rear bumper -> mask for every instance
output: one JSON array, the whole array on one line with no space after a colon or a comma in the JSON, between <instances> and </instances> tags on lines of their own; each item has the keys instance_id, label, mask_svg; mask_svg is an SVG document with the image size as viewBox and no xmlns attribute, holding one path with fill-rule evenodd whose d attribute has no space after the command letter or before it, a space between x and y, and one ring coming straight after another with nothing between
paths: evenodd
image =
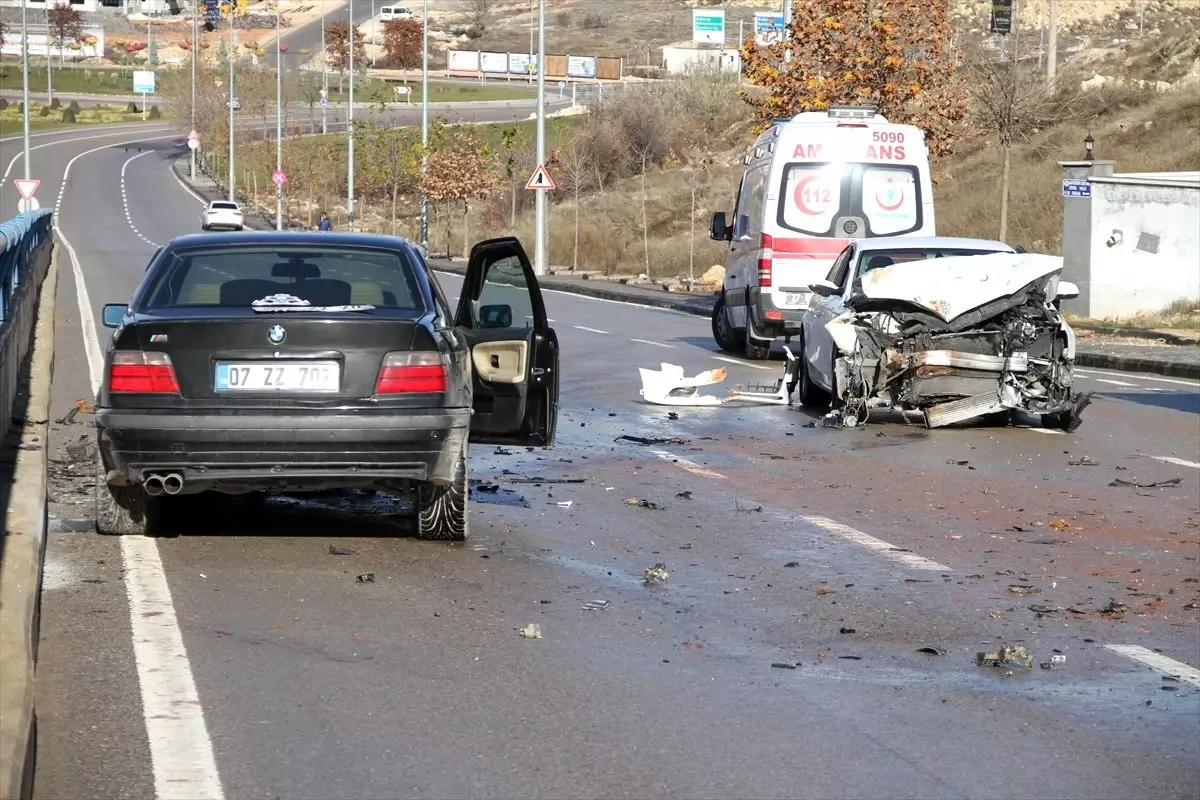
<instances>
[{"instance_id":1,"label":"rear bumper","mask_svg":"<svg viewBox=\"0 0 1200 800\"><path fill-rule=\"evenodd\" d=\"M177 473L183 477L186 491L200 491L227 485L264 489L317 485L368 485L380 480L452 481L455 463L468 438L470 409L452 409L436 412L380 414L177 414L98 409L96 413L97 437L100 453L112 484L139 484L151 473Z\"/></svg>"},{"instance_id":2,"label":"rear bumper","mask_svg":"<svg viewBox=\"0 0 1200 800\"><path fill-rule=\"evenodd\" d=\"M763 292L759 287L751 287L750 292L750 304L754 318L753 325L756 331L766 333L770 332L777 336L783 333L792 334L799 333L806 308L786 308L775 305L774 296L771 292Z\"/></svg>"}]
</instances>

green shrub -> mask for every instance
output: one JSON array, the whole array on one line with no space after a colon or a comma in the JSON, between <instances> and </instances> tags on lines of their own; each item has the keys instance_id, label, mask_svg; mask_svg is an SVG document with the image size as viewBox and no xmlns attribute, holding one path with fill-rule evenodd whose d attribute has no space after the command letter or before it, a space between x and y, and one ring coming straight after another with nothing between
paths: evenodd
<instances>
[{"instance_id":1,"label":"green shrub","mask_svg":"<svg viewBox=\"0 0 1200 800\"><path fill-rule=\"evenodd\" d=\"M151 107L148 113L148 118L154 120L160 119L162 115L157 105Z\"/></svg>"}]
</instances>

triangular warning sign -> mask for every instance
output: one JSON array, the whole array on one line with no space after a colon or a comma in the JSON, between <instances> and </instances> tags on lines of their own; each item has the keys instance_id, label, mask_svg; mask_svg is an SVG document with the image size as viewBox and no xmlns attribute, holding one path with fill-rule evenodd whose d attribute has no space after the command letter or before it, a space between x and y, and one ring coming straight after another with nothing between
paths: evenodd
<instances>
[{"instance_id":1,"label":"triangular warning sign","mask_svg":"<svg viewBox=\"0 0 1200 800\"><path fill-rule=\"evenodd\" d=\"M13 182L23 200L28 200L33 196L40 184L40 179L14 179Z\"/></svg>"},{"instance_id":2,"label":"triangular warning sign","mask_svg":"<svg viewBox=\"0 0 1200 800\"><path fill-rule=\"evenodd\" d=\"M526 189L531 190L554 190L556 187L544 165L539 164L526 185Z\"/></svg>"}]
</instances>

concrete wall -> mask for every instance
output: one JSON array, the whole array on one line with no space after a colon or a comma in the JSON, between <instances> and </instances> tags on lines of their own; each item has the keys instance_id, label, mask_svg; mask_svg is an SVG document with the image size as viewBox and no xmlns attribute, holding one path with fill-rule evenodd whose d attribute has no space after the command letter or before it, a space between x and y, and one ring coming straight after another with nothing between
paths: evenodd
<instances>
[{"instance_id":1,"label":"concrete wall","mask_svg":"<svg viewBox=\"0 0 1200 800\"><path fill-rule=\"evenodd\" d=\"M1200 173L1180 174L1161 173L1089 178L1092 188L1090 250L1090 300L1085 315L1098 318L1125 317L1142 312L1156 312L1179 298L1200 299Z\"/></svg>"},{"instance_id":2,"label":"concrete wall","mask_svg":"<svg viewBox=\"0 0 1200 800\"><path fill-rule=\"evenodd\" d=\"M692 69L715 68L722 72L737 74L740 69L740 56L736 48L700 47L689 44L663 46L663 67L668 73L677 74L685 73Z\"/></svg>"}]
</instances>

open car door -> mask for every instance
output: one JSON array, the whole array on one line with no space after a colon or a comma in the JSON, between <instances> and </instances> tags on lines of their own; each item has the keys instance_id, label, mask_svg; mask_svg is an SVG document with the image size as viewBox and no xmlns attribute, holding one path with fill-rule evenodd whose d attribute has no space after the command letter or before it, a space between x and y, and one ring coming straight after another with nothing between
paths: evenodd
<instances>
[{"instance_id":1,"label":"open car door","mask_svg":"<svg viewBox=\"0 0 1200 800\"><path fill-rule=\"evenodd\" d=\"M456 325L465 336L471 348L474 412L470 425L470 442L546 446L553 444L556 429L559 386L559 352L556 334L549 326L543 299L531 265L519 241L513 236L482 241L472 248L456 316Z\"/></svg>"}]
</instances>

